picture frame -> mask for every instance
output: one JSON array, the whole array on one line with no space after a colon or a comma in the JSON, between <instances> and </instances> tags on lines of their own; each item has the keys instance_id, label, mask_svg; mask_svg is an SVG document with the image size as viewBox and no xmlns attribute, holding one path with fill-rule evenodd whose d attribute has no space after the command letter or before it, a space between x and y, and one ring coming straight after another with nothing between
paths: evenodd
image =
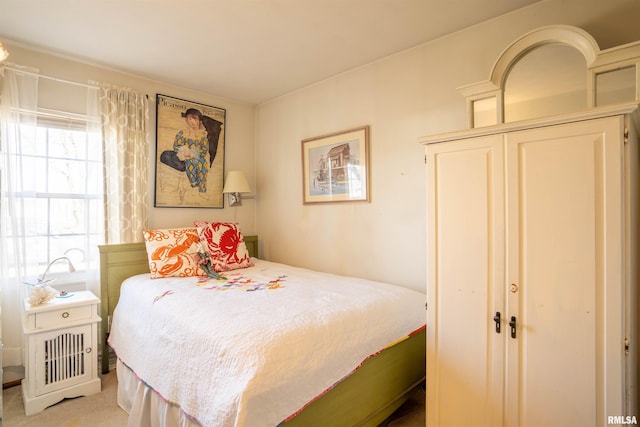
<instances>
[{"instance_id":1,"label":"picture frame","mask_svg":"<svg viewBox=\"0 0 640 427\"><path fill-rule=\"evenodd\" d=\"M369 125L356 128L302 140L303 204L346 202L370 202L369 131Z\"/></svg>"},{"instance_id":2,"label":"picture frame","mask_svg":"<svg viewBox=\"0 0 640 427\"><path fill-rule=\"evenodd\" d=\"M226 109L207 105L161 94L156 94L156 154L154 207L224 208L224 200L223 193Z\"/></svg>"}]
</instances>

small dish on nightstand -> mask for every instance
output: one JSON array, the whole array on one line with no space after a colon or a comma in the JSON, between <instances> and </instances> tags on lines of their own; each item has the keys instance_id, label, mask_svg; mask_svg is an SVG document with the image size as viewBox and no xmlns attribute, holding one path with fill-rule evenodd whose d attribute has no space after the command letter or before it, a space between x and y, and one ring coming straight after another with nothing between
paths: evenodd
<instances>
[{"instance_id":1,"label":"small dish on nightstand","mask_svg":"<svg viewBox=\"0 0 640 427\"><path fill-rule=\"evenodd\" d=\"M67 298L72 296L74 294L70 293L69 293L65 290L61 290L57 296L55 297L60 298Z\"/></svg>"}]
</instances>

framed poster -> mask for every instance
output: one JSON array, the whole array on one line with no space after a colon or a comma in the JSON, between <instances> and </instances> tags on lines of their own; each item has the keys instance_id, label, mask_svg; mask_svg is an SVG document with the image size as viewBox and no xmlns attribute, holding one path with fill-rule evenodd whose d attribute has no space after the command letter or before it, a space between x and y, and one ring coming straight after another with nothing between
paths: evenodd
<instances>
[{"instance_id":1,"label":"framed poster","mask_svg":"<svg viewBox=\"0 0 640 427\"><path fill-rule=\"evenodd\" d=\"M224 129L226 114L225 109L197 103L164 95L156 94L156 158L154 207L189 207L224 208L223 188L224 169L225 133Z\"/></svg>"},{"instance_id":2,"label":"framed poster","mask_svg":"<svg viewBox=\"0 0 640 427\"><path fill-rule=\"evenodd\" d=\"M338 202L361 201L369 201L369 126L302 140L303 204Z\"/></svg>"}]
</instances>

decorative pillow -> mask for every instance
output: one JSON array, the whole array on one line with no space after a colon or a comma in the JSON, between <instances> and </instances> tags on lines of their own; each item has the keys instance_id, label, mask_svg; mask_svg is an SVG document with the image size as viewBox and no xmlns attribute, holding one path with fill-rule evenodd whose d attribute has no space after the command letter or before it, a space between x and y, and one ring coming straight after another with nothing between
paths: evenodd
<instances>
[{"instance_id":1,"label":"decorative pillow","mask_svg":"<svg viewBox=\"0 0 640 427\"><path fill-rule=\"evenodd\" d=\"M211 223L199 221L195 221L194 224L197 228L200 240L205 248L209 252L213 267L216 272L220 272L253 266L243 236L236 223L216 222Z\"/></svg>"},{"instance_id":2,"label":"decorative pillow","mask_svg":"<svg viewBox=\"0 0 640 427\"><path fill-rule=\"evenodd\" d=\"M167 277L172 276L186 277L191 276L201 276L205 274L198 264L196 258L196 254L201 251L200 241L197 229L193 227L181 228L149 230L143 232L149 263L149 267L151 274L151 278Z\"/></svg>"}]
</instances>

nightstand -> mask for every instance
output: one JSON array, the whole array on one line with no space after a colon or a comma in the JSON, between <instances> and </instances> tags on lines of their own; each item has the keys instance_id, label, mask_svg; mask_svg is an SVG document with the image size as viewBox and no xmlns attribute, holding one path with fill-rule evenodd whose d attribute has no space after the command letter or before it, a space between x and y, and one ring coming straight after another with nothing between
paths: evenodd
<instances>
[{"instance_id":1,"label":"nightstand","mask_svg":"<svg viewBox=\"0 0 640 427\"><path fill-rule=\"evenodd\" d=\"M24 305L23 329L24 335L23 345L25 372L25 378L21 383L26 416L40 411L66 398L90 395L101 391L101 384L97 369L98 341L98 325L101 319L98 315L99 299L89 291L72 292L69 297L56 297L44 304L32 307L26 299Z\"/></svg>"}]
</instances>

